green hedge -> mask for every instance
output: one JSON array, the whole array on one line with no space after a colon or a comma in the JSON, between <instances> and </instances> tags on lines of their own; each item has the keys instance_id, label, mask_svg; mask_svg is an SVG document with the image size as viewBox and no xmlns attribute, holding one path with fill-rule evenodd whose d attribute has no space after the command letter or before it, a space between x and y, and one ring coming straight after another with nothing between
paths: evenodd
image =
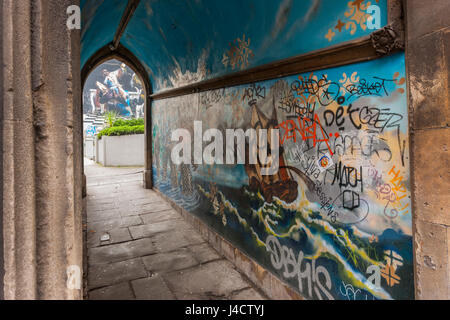
<instances>
[{"instance_id":1,"label":"green hedge","mask_svg":"<svg viewBox=\"0 0 450 320\"><path fill-rule=\"evenodd\" d=\"M119 126L115 126L101 130L98 134L98 139L102 139L101 138L103 135L108 136L119 136L124 135L143 134L145 131L145 127L142 123L142 125L135 125L133 126L129 125Z\"/></svg>"},{"instance_id":2,"label":"green hedge","mask_svg":"<svg viewBox=\"0 0 450 320\"><path fill-rule=\"evenodd\" d=\"M138 118L140 119L128 119L130 120L119 119L115 121L114 120L113 127L130 126L135 126L144 125L144 119L142 118Z\"/></svg>"}]
</instances>

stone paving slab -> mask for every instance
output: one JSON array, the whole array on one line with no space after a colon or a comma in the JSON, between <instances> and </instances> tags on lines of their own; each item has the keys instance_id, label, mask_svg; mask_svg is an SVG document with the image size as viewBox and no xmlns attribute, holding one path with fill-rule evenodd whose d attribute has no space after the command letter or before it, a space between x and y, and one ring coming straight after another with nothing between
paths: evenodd
<instances>
[{"instance_id":1,"label":"stone paving slab","mask_svg":"<svg viewBox=\"0 0 450 320\"><path fill-rule=\"evenodd\" d=\"M104 203L100 203L90 204L87 206L87 211L94 215L98 212L96 211L107 211L118 208L118 203L110 201L105 201Z\"/></svg>"},{"instance_id":2,"label":"stone paving slab","mask_svg":"<svg viewBox=\"0 0 450 320\"><path fill-rule=\"evenodd\" d=\"M142 214L139 216L143 219L143 224L150 224L158 222L160 222L168 220L178 220L182 219L181 215L173 209L169 209L171 210L168 210L157 212Z\"/></svg>"},{"instance_id":3,"label":"stone paving slab","mask_svg":"<svg viewBox=\"0 0 450 320\"><path fill-rule=\"evenodd\" d=\"M142 168L107 168L93 164L84 167L87 178L87 236L88 258L88 295L90 299L101 300L119 300L140 299L145 300L198 299L264 299L247 279L234 269L233 265L216 252L171 206L154 191L142 188ZM110 238L106 241L100 241L101 236L107 233Z\"/></svg>"},{"instance_id":4,"label":"stone paving slab","mask_svg":"<svg viewBox=\"0 0 450 320\"><path fill-rule=\"evenodd\" d=\"M115 177L112 181L110 176L102 177L97 177L95 178L95 182L92 182L92 179L87 179L87 186L92 187L101 186L105 185L110 184L113 182L119 184L128 183L131 181L139 183L142 183L142 179L132 173L133 177L134 178L131 178L126 175L122 175Z\"/></svg>"},{"instance_id":5,"label":"stone paving slab","mask_svg":"<svg viewBox=\"0 0 450 320\"><path fill-rule=\"evenodd\" d=\"M123 205L119 210L119 215L122 217L126 217L139 216L142 212L139 207L137 207L131 204L127 204L129 205Z\"/></svg>"},{"instance_id":6,"label":"stone paving slab","mask_svg":"<svg viewBox=\"0 0 450 320\"><path fill-rule=\"evenodd\" d=\"M110 195L118 192L120 185L118 184L112 184L108 185L90 186L87 187L89 188L87 192L88 195L93 195L110 194Z\"/></svg>"},{"instance_id":7,"label":"stone paving slab","mask_svg":"<svg viewBox=\"0 0 450 320\"><path fill-rule=\"evenodd\" d=\"M232 295L231 299L234 300L265 300L256 290L252 288L247 288L249 289L245 289Z\"/></svg>"},{"instance_id":8,"label":"stone paving slab","mask_svg":"<svg viewBox=\"0 0 450 320\"><path fill-rule=\"evenodd\" d=\"M167 253L160 253L144 257L142 259L147 270L153 273L165 273L178 270L185 269L198 265L199 263L195 258L191 251L185 248L181 248L177 250Z\"/></svg>"},{"instance_id":9,"label":"stone paving slab","mask_svg":"<svg viewBox=\"0 0 450 320\"><path fill-rule=\"evenodd\" d=\"M101 264L105 264L113 262L121 261L143 256L149 255L158 252L153 244L151 239L147 238L132 241L100 247L95 247L90 249L88 255L88 262L90 265Z\"/></svg>"},{"instance_id":10,"label":"stone paving slab","mask_svg":"<svg viewBox=\"0 0 450 320\"><path fill-rule=\"evenodd\" d=\"M119 284L97 289L90 291L89 296L90 300L134 300L135 296L129 282L124 282Z\"/></svg>"},{"instance_id":11,"label":"stone paving slab","mask_svg":"<svg viewBox=\"0 0 450 320\"><path fill-rule=\"evenodd\" d=\"M157 275L156 276L135 280L131 282L133 289L138 300L175 300L176 298L175 296L167 286L164 280L161 276Z\"/></svg>"},{"instance_id":12,"label":"stone paving slab","mask_svg":"<svg viewBox=\"0 0 450 320\"><path fill-rule=\"evenodd\" d=\"M134 199L129 199L129 201L133 204L137 206L142 205L144 205L156 202L161 201L161 198L156 195L156 193L151 194L145 196L147 197Z\"/></svg>"},{"instance_id":13,"label":"stone paving slab","mask_svg":"<svg viewBox=\"0 0 450 320\"><path fill-rule=\"evenodd\" d=\"M118 228L102 232L89 232L87 235L87 243L90 248L106 245L115 244L130 241L132 240L131 235L128 228ZM106 234L111 239L104 241L101 241L101 237Z\"/></svg>"},{"instance_id":14,"label":"stone paving slab","mask_svg":"<svg viewBox=\"0 0 450 320\"><path fill-rule=\"evenodd\" d=\"M135 226L143 224L142 219L138 216L122 217L116 213L113 218L104 220L88 220L89 224L88 229L89 232L97 232L108 231L114 229Z\"/></svg>"},{"instance_id":15,"label":"stone paving slab","mask_svg":"<svg viewBox=\"0 0 450 320\"><path fill-rule=\"evenodd\" d=\"M173 233L161 233L151 237L158 252L166 252L173 251L177 249L192 245L198 244L205 243L204 239L196 234L190 236L186 236L177 230L177 232Z\"/></svg>"},{"instance_id":16,"label":"stone paving slab","mask_svg":"<svg viewBox=\"0 0 450 320\"><path fill-rule=\"evenodd\" d=\"M190 299L191 297L202 297L205 299L227 299L235 291L244 289L250 287L249 283L243 278L239 272L234 269L231 263L225 260L220 260L197 266L188 270L177 271L163 275L167 282L179 299Z\"/></svg>"},{"instance_id":17,"label":"stone paving slab","mask_svg":"<svg viewBox=\"0 0 450 320\"><path fill-rule=\"evenodd\" d=\"M155 212L164 211L172 209L172 207L166 202L165 202L162 198L160 202L158 202L150 203L141 205L140 208L141 212L144 213L150 213Z\"/></svg>"},{"instance_id":18,"label":"stone paving slab","mask_svg":"<svg viewBox=\"0 0 450 320\"><path fill-rule=\"evenodd\" d=\"M142 261L140 258L133 259L109 264L89 266L88 275L88 281L89 289L99 288L101 287L110 286L122 282L147 277L148 274Z\"/></svg>"},{"instance_id":19,"label":"stone paving slab","mask_svg":"<svg viewBox=\"0 0 450 320\"><path fill-rule=\"evenodd\" d=\"M88 211L87 217L87 221L90 222L104 221L116 219L121 217L119 209L111 209L113 210L99 211L95 212L90 212Z\"/></svg>"},{"instance_id":20,"label":"stone paving slab","mask_svg":"<svg viewBox=\"0 0 450 320\"><path fill-rule=\"evenodd\" d=\"M140 239L140 238L153 236L159 233L174 232L181 223L180 221L176 220L164 220L166 221L157 222L149 224L145 224L137 226L133 226L129 228L133 239Z\"/></svg>"},{"instance_id":21,"label":"stone paving slab","mask_svg":"<svg viewBox=\"0 0 450 320\"><path fill-rule=\"evenodd\" d=\"M222 258L210 245L205 242L205 243L189 246L187 249L191 251L195 257L197 261L199 261L201 264L215 260L221 259Z\"/></svg>"}]
</instances>

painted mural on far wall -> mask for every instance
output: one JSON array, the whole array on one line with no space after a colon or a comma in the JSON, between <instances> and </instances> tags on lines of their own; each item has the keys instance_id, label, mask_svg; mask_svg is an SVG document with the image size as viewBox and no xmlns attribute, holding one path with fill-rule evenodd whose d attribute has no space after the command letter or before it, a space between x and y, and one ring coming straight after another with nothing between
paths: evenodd
<instances>
[{"instance_id":1,"label":"painted mural on far wall","mask_svg":"<svg viewBox=\"0 0 450 320\"><path fill-rule=\"evenodd\" d=\"M144 115L144 89L141 80L131 68L117 60L113 59L103 63L91 72L86 81L83 91L83 114L103 115L109 111L117 113L119 117L132 118L142 118Z\"/></svg>"},{"instance_id":2,"label":"painted mural on far wall","mask_svg":"<svg viewBox=\"0 0 450 320\"><path fill-rule=\"evenodd\" d=\"M400 53L382 59L268 81L156 101L152 105L153 133L153 165L155 186L187 210L196 215L254 259L310 299L370 300L375 299L414 299L411 204L410 199L408 124L404 56ZM186 128L194 138L194 121L201 121L203 132L210 128L217 128L225 135L226 129L279 128L280 159L278 172L272 176L262 177L255 166L239 164L174 164L171 160L172 149L180 142L171 142L171 133L178 128ZM204 149L209 143L203 142Z\"/></svg>"}]
</instances>

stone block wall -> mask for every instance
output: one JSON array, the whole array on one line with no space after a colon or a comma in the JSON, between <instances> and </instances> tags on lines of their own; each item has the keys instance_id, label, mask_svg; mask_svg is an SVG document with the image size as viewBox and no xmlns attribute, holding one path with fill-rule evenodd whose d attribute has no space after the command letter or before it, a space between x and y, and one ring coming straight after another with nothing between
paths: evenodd
<instances>
[{"instance_id":1,"label":"stone block wall","mask_svg":"<svg viewBox=\"0 0 450 320\"><path fill-rule=\"evenodd\" d=\"M449 210L450 194L450 161L449 157L450 137L449 77L450 59L450 2L446 0L425 1L417 0L409 0L404 2L406 17L406 59L409 87L409 97L410 119L412 192L414 209L415 241L415 251L416 299L450 299L450 214Z\"/></svg>"},{"instance_id":2,"label":"stone block wall","mask_svg":"<svg viewBox=\"0 0 450 320\"><path fill-rule=\"evenodd\" d=\"M1 2L0 14L1 88L2 188L3 253L4 265L4 299L82 299L82 289L77 284L82 276L82 234L81 223L82 201L82 142L81 138L82 127L80 67L80 31L67 29L67 7L80 2L71 0L5 0Z\"/></svg>"}]
</instances>

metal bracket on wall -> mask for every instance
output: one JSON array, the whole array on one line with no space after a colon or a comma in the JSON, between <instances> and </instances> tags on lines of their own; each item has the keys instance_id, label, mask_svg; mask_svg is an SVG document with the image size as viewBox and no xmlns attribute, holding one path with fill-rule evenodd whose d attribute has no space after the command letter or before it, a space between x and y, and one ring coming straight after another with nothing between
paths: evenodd
<instances>
[{"instance_id":1,"label":"metal bracket on wall","mask_svg":"<svg viewBox=\"0 0 450 320\"><path fill-rule=\"evenodd\" d=\"M404 50L405 46L405 36L404 17L403 4L402 0L388 0L388 25L383 28L376 31L371 34L370 37L372 41L373 48L374 48L377 54L381 56L388 55L397 50Z\"/></svg>"},{"instance_id":2,"label":"metal bracket on wall","mask_svg":"<svg viewBox=\"0 0 450 320\"><path fill-rule=\"evenodd\" d=\"M370 35L373 47L378 55L382 56L387 55L399 49L404 50L404 38L396 31L390 26L387 26L383 28L374 32Z\"/></svg>"}]
</instances>

